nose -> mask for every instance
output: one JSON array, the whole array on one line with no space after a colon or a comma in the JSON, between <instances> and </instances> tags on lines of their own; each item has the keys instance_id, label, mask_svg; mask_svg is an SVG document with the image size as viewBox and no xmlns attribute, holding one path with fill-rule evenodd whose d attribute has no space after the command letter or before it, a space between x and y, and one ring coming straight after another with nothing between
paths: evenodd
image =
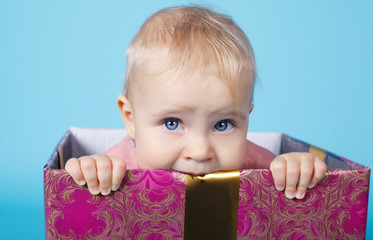
<instances>
[{"instance_id":1,"label":"nose","mask_svg":"<svg viewBox=\"0 0 373 240\"><path fill-rule=\"evenodd\" d=\"M213 159L214 157L214 150L209 138L206 136L195 136L190 138L186 144L186 145L183 152L183 157L188 160L194 160L200 162Z\"/></svg>"}]
</instances>

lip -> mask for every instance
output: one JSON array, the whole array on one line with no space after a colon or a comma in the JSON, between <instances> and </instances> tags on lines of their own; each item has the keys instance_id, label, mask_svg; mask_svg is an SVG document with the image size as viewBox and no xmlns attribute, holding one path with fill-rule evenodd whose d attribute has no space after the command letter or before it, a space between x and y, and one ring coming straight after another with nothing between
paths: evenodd
<instances>
[{"instance_id":1,"label":"lip","mask_svg":"<svg viewBox=\"0 0 373 240\"><path fill-rule=\"evenodd\" d=\"M197 171L182 171L175 169L174 170L187 174L195 176L203 176L211 172Z\"/></svg>"},{"instance_id":2,"label":"lip","mask_svg":"<svg viewBox=\"0 0 373 240\"><path fill-rule=\"evenodd\" d=\"M212 172L219 170L216 166L205 164L207 163L195 163L192 161L188 161L184 162L181 162L185 164L181 165L180 164L172 167L172 170L174 170L187 174L195 176L203 176Z\"/></svg>"},{"instance_id":3,"label":"lip","mask_svg":"<svg viewBox=\"0 0 373 240\"><path fill-rule=\"evenodd\" d=\"M190 172L184 172L187 174L195 176L203 176L209 173L200 172L196 171L192 172L194 171Z\"/></svg>"}]
</instances>

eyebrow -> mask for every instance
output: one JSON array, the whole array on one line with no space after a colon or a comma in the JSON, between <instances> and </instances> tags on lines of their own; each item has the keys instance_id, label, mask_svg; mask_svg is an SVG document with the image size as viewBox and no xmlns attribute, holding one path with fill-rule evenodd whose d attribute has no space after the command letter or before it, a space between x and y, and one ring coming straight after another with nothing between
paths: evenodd
<instances>
[{"instance_id":1,"label":"eyebrow","mask_svg":"<svg viewBox=\"0 0 373 240\"><path fill-rule=\"evenodd\" d=\"M158 110L157 111L152 114L154 115L159 115L172 114L176 114L180 112L193 112L193 108L184 106L180 107L166 107L162 109Z\"/></svg>"},{"instance_id":2,"label":"eyebrow","mask_svg":"<svg viewBox=\"0 0 373 240\"><path fill-rule=\"evenodd\" d=\"M243 119L243 120L246 119L248 114L245 114L240 111L238 111L234 109L230 109L226 111L225 109L219 109L221 110L217 110L212 113L215 114L223 116L234 116L238 118Z\"/></svg>"},{"instance_id":3,"label":"eyebrow","mask_svg":"<svg viewBox=\"0 0 373 240\"><path fill-rule=\"evenodd\" d=\"M211 115L217 115L223 117L229 116L233 116L240 119L245 120L247 117L248 113L246 114L240 111L230 108L221 108L223 109L218 109L211 112ZM195 110L191 107L183 106L179 107L181 106L177 107L166 107L154 113L153 115L160 116L170 114L170 115L175 114L177 114L181 112L192 112Z\"/></svg>"}]
</instances>

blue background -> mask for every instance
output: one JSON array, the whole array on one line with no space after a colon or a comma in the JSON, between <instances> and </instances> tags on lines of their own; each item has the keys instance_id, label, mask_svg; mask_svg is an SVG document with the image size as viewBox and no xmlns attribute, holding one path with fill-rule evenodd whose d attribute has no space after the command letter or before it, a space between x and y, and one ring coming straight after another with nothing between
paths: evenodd
<instances>
[{"instance_id":1,"label":"blue background","mask_svg":"<svg viewBox=\"0 0 373 240\"><path fill-rule=\"evenodd\" d=\"M0 146L1 150L0 177L2 194L0 200L0 233L2 239L42 239L44 235L43 188L43 167L57 143L70 126L93 127L122 127L121 119L115 103L117 94L121 93L125 68L125 51L133 35L146 18L158 9L177 4L189 4L189 1L120 1L66 0L62 1L40 0L29 1L11 0L0 0ZM373 144L373 93L373 1L258 1L222 1L193 1L232 16L250 38L256 55L260 83L256 88L255 105L249 127L250 131L269 131L282 132L316 145L372 168ZM367 239L373 239L373 219L372 194L370 194L370 203L368 218Z\"/></svg>"}]
</instances>

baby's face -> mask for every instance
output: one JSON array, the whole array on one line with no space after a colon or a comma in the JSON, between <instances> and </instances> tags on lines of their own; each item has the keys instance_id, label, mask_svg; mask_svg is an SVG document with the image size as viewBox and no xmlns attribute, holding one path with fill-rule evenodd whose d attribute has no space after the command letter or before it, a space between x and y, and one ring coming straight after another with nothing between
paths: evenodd
<instances>
[{"instance_id":1,"label":"baby's face","mask_svg":"<svg viewBox=\"0 0 373 240\"><path fill-rule=\"evenodd\" d=\"M207 76L199 74L188 76L181 74L166 80L160 80L155 77L145 80L146 84L140 88L136 99L132 101L133 118L135 131L134 136L136 143L136 157L139 169L168 169L196 175L202 175L213 171L237 169L243 168L245 152L245 143L248 124L249 111L251 106L248 100L250 92L249 90L234 101L226 83L214 76Z\"/></svg>"}]
</instances>

